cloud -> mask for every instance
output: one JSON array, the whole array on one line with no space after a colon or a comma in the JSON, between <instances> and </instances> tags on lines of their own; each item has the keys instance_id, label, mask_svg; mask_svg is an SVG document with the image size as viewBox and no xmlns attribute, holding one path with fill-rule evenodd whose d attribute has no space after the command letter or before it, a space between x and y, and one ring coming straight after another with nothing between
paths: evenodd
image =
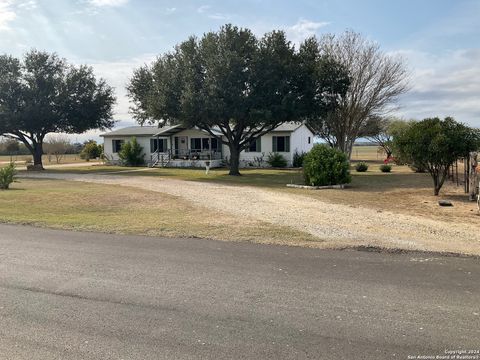
<instances>
[{"instance_id":1,"label":"cloud","mask_svg":"<svg viewBox=\"0 0 480 360\"><path fill-rule=\"evenodd\" d=\"M320 29L330 24L330 22L318 22L304 19L300 19L297 23L291 26L286 27L285 30L288 37L292 42L298 45L299 44L308 37L316 35Z\"/></svg>"},{"instance_id":2,"label":"cloud","mask_svg":"<svg viewBox=\"0 0 480 360\"><path fill-rule=\"evenodd\" d=\"M459 121L475 126L480 127L480 66L480 49L462 49L454 51L447 51L440 55L435 55L425 52L413 50L402 50L395 52L407 59L412 70L411 90L399 99L401 108L399 112L405 117L418 119L435 116L453 116Z\"/></svg>"},{"instance_id":3,"label":"cloud","mask_svg":"<svg viewBox=\"0 0 480 360\"><path fill-rule=\"evenodd\" d=\"M211 6L209 5L203 5L197 8L197 10L198 13L206 13L210 8L211 10Z\"/></svg>"},{"instance_id":4,"label":"cloud","mask_svg":"<svg viewBox=\"0 0 480 360\"><path fill-rule=\"evenodd\" d=\"M201 14L205 14L208 18L215 20L227 20L231 18L232 17L230 14L217 12L212 11L211 12L212 8L210 5L203 5L197 8L197 12Z\"/></svg>"},{"instance_id":5,"label":"cloud","mask_svg":"<svg viewBox=\"0 0 480 360\"><path fill-rule=\"evenodd\" d=\"M18 8L28 10L33 10L37 8L38 6L37 2L34 0L28 0L30 1L25 1L18 4Z\"/></svg>"},{"instance_id":6,"label":"cloud","mask_svg":"<svg viewBox=\"0 0 480 360\"><path fill-rule=\"evenodd\" d=\"M17 16L13 8L13 1L10 0L0 1L0 31L10 30L10 28L9 23L16 19Z\"/></svg>"},{"instance_id":7,"label":"cloud","mask_svg":"<svg viewBox=\"0 0 480 360\"><path fill-rule=\"evenodd\" d=\"M93 6L100 7L115 7L122 6L128 3L129 0L88 0L88 3Z\"/></svg>"},{"instance_id":8,"label":"cloud","mask_svg":"<svg viewBox=\"0 0 480 360\"><path fill-rule=\"evenodd\" d=\"M175 13L177 10L177 8L173 7L169 7L171 8L166 8L165 10L165 14L169 15Z\"/></svg>"}]
</instances>

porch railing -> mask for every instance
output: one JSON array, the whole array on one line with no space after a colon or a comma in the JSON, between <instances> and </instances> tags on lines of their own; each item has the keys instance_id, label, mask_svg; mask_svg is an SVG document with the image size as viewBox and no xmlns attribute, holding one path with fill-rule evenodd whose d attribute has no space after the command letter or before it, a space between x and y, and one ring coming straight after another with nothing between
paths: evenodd
<instances>
[{"instance_id":1,"label":"porch railing","mask_svg":"<svg viewBox=\"0 0 480 360\"><path fill-rule=\"evenodd\" d=\"M156 152L151 155L151 162L154 166L158 164L164 166L171 160L217 160L222 159L222 152L213 150L212 151L199 149L167 149L166 151L160 152Z\"/></svg>"}]
</instances>

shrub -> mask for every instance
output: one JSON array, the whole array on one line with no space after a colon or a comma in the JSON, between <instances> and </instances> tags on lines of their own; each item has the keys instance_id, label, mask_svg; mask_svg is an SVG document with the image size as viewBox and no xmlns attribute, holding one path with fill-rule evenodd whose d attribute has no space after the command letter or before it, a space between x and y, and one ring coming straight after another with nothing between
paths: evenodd
<instances>
[{"instance_id":1,"label":"shrub","mask_svg":"<svg viewBox=\"0 0 480 360\"><path fill-rule=\"evenodd\" d=\"M297 168L303 166L303 162L306 154L305 152L299 153L296 150L295 153L293 155L293 167Z\"/></svg>"},{"instance_id":2,"label":"shrub","mask_svg":"<svg viewBox=\"0 0 480 360\"><path fill-rule=\"evenodd\" d=\"M287 161L283 155L278 153L271 153L268 155L267 162L268 164L273 167L277 167L282 168L287 166Z\"/></svg>"},{"instance_id":3,"label":"shrub","mask_svg":"<svg viewBox=\"0 0 480 360\"><path fill-rule=\"evenodd\" d=\"M0 189L9 189L10 184L14 182L16 173L15 166L13 162L10 163L10 164L5 167L1 168L0 169Z\"/></svg>"},{"instance_id":4,"label":"shrub","mask_svg":"<svg viewBox=\"0 0 480 360\"><path fill-rule=\"evenodd\" d=\"M88 161L91 159L95 159L101 157L103 150L103 149L102 145L98 145L95 141L91 140L87 142L86 142L80 154L80 157L85 160Z\"/></svg>"},{"instance_id":5,"label":"shrub","mask_svg":"<svg viewBox=\"0 0 480 360\"><path fill-rule=\"evenodd\" d=\"M334 149L325 145L318 144L313 147L311 151L305 155L303 166L304 177L306 185L319 186L324 186L351 183L351 177L349 171L349 162L346 154L336 149Z\"/></svg>"},{"instance_id":6,"label":"shrub","mask_svg":"<svg viewBox=\"0 0 480 360\"><path fill-rule=\"evenodd\" d=\"M131 141L127 142L122 146L120 151L118 154L124 165L129 166L139 166L144 164L144 158L145 154L143 153L143 149L137 141L134 136Z\"/></svg>"},{"instance_id":7,"label":"shrub","mask_svg":"<svg viewBox=\"0 0 480 360\"><path fill-rule=\"evenodd\" d=\"M368 164L367 164L364 162L360 162L355 165L355 170L358 172L366 172L368 169Z\"/></svg>"},{"instance_id":8,"label":"shrub","mask_svg":"<svg viewBox=\"0 0 480 360\"><path fill-rule=\"evenodd\" d=\"M392 168L392 166L387 164L384 164L380 166L380 171L386 173L387 173L391 172Z\"/></svg>"}]
</instances>

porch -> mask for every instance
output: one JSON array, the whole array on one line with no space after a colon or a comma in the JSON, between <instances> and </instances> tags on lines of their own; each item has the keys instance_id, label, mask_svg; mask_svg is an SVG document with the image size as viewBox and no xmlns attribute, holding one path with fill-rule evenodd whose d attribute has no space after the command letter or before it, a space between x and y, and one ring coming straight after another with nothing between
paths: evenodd
<instances>
[{"instance_id":1,"label":"porch","mask_svg":"<svg viewBox=\"0 0 480 360\"><path fill-rule=\"evenodd\" d=\"M211 168L216 167L220 167L222 163L222 153L218 151L213 151L198 149L167 149L169 150L151 153L150 166L169 167L206 167L207 163L209 164Z\"/></svg>"}]
</instances>

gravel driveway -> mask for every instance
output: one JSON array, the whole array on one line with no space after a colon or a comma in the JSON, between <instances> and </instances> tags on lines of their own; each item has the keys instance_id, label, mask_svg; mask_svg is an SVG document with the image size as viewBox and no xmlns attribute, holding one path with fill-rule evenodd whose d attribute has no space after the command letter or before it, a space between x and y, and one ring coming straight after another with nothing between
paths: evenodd
<instances>
[{"instance_id":1,"label":"gravel driveway","mask_svg":"<svg viewBox=\"0 0 480 360\"><path fill-rule=\"evenodd\" d=\"M324 247L365 246L376 246L390 248L451 252L480 255L480 234L476 226L463 223L456 225L436 220L388 212L382 212L373 209L323 202L306 196L248 186L237 186L187 181L154 177L88 174L28 174L24 177L57 179L134 187L177 196L199 206L236 215L240 221L245 218L251 218L289 227L309 233L326 241L322 243Z\"/></svg>"}]
</instances>

